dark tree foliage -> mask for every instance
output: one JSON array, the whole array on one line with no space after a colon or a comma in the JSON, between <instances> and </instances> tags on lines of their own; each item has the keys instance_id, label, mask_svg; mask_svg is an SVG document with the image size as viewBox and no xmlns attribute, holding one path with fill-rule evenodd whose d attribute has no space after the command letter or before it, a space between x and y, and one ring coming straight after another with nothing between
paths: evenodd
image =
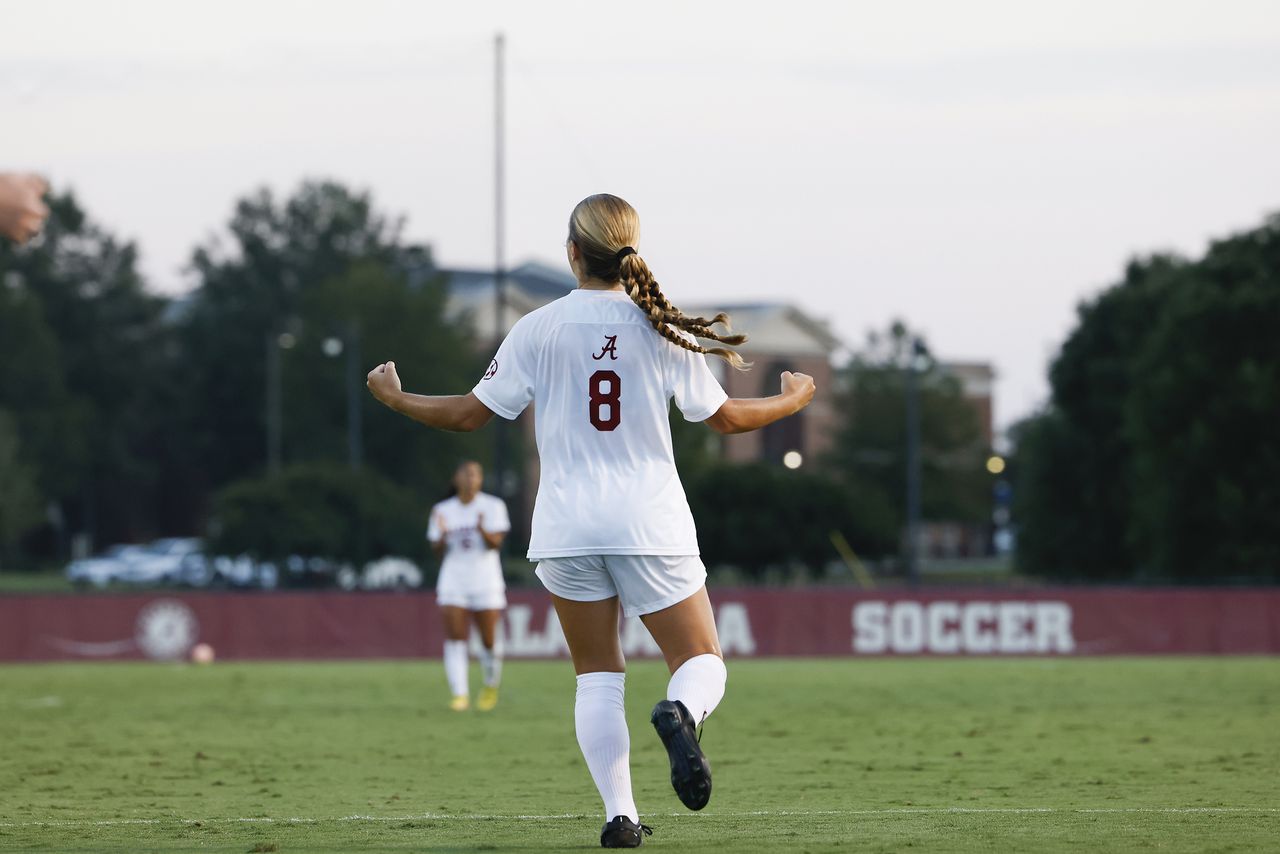
<instances>
[{"instance_id":1,"label":"dark tree foliage","mask_svg":"<svg viewBox=\"0 0 1280 854\"><path fill-rule=\"evenodd\" d=\"M19 248L0 242L0 406L15 412L21 444L30 455L41 490L72 530L87 530L99 540L127 539L154 533L162 457L155 451L164 434L163 421L156 417L170 340L162 324L163 300L147 293L136 269L137 253L133 243L119 241L91 220L70 193L50 197L51 216L42 236L32 245Z\"/></svg>"},{"instance_id":2,"label":"dark tree foliage","mask_svg":"<svg viewBox=\"0 0 1280 854\"><path fill-rule=\"evenodd\" d=\"M1019 563L1024 571L1055 577L1114 580L1135 578L1188 581L1280 579L1280 436L1274 425L1280 399L1280 218L1273 217L1258 229L1215 243L1204 258L1194 262L1160 255L1131 263L1122 281L1079 309L1079 323L1051 368L1051 407L1019 427L1015 515L1019 528Z\"/></svg>"},{"instance_id":3,"label":"dark tree foliage","mask_svg":"<svg viewBox=\"0 0 1280 854\"><path fill-rule=\"evenodd\" d=\"M728 564L758 579L770 568L786 569L797 563L817 572L838 556L830 538L833 532L841 532L859 553L874 553L894 545L896 532L884 540L883 509L848 491L834 479L820 474L760 464L738 465L718 464L700 468L684 483L697 524L701 551L708 566Z\"/></svg>"},{"instance_id":4,"label":"dark tree foliage","mask_svg":"<svg viewBox=\"0 0 1280 854\"><path fill-rule=\"evenodd\" d=\"M192 255L193 291L170 301L147 292L136 268L136 249L99 228L69 194L50 198L52 214L43 236L24 248L0 242L0 411L11 412L4 448L19 462L24 486L0 497L5 510L5 541L23 536L27 558L65 556L67 533L87 532L94 546L204 531L212 493L235 481L262 475L267 465L266 372L269 347L280 357L284 463L347 462L348 398L353 390L363 426L364 465L408 487L424 506L439 496L459 457L485 458L490 441L483 436L456 436L426 430L376 404L364 388L364 374L378 361L395 360L411 391L458 394L471 387L488 358L477 351L469 327L444 318L447 283L433 269L427 249L400 243L398 223L378 212L369 196L330 182L308 182L284 200L260 190L237 203L225 241L211 240ZM279 349L281 334L289 333L292 349ZM44 518L65 522L59 533Z\"/></svg>"},{"instance_id":5,"label":"dark tree foliage","mask_svg":"<svg viewBox=\"0 0 1280 854\"><path fill-rule=\"evenodd\" d=\"M15 418L7 411L0 408L0 569L13 567L17 562L17 545L24 534L40 522L43 514L33 466L22 458Z\"/></svg>"},{"instance_id":6,"label":"dark tree foliage","mask_svg":"<svg viewBox=\"0 0 1280 854\"><path fill-rule=\"evenodd\" d=\"M338 184L305 183L293 197L279 201L265 188L239 201L228 225L231 247L216 239L195 251L192 264L198 286L190 297L180 329L186 364L185 434L192 440L185 479L207 489L264 470L267 451L265 413L267 350L283 334L304 330L303 303L310 291L345 275L357 262L392 264L396 261L396 226L375 212L368 195L355 194ZM286 410L299 404L299 396L286 387Z\"/></svg>"},{"instance_id":7,"label":"dark tree foliage","mask_svg":"<svg viewBox=\"0 0 1280 854\"><path fill-rule=\"evenodd\" d=\"M902 324L895 324L886 335L873 335L840 375L841 388L836 400L840 429L826 464L866 506L875 508L877 550L870 554L878 557L896 552L906 520L906 383L913 336ZM990 520L992 483L984 464L989 453L977 414L955 379L945 375L931 358L924 357L917 363L921 448L922 514L925 519L981 524Z\"/></svg>"},{"instance_id":8,"label":"dark tree foliage","mask_svg":"<svg viewBox=\"0 0 1280 854\"><path fill-rule=\"evenodd\" d=\"M356 471L336 464L293 467L274 477L244 480L222 490L215 498L209 545L214 553L236 555L246 553L258 559L280 562L291 556L318 557L353 563L356 567L386 555L422 556L426 513L411 493L369 470Z\"/></svg>"},{"instance_id":9,"label":"dark tree foliage","mask_svg":"<svg viewBox=\"0 0 1280 854\"><path fill-rule=\"evenodd\" d=\"M424 282L409 273L431 267L427 250L400 244L397 224L377 212L369 196L330 182L306 183L291 197L280 202L264 189L238 203L229 228L234 247L226 251L216 242L197 250L192 264L199 281L179 328L185 355L188 390L181 415L189 441L182 478L199 496L239 478L261 475L267 462L266 385L268 352L286 333L293 346L279 350L283 412L282 451L285 464L347 459L347 363L350 347L358 347L362 361L359 382L366 464L396 481L410 486L425 499L443 488L459 456L483 457L488 443L478 437L460 437L426 430L378 405L363 389L363 375L376 363L393 359L410 390L428 393L460 393L469 389L484 366L466 327L448 324L443 315L447 285L439 276ZM327 339L342 341L343 353L327 356L323 349ZM197 518L202 507L189 508Z\"/></svg>"},{"instance_id":10,"label":"dark tree foliage","mask_svg":"<svg viewBox=\"0 0 1280 854\"><path fill-rule=\"evenodd\" d=\"M1015 428L1018 467L1014 511L1019 527L1018 563L1028 573L1118 581L1132 576L1136 568L1128 521L1134 493L1131 442L1124 429L1124 410L1133 388L1137 352L1146 329L1182 275L1186 264L1172 257L1159 256L1129 264L1121 283L1079 309L1080 322L1049 369L1054 402L1050 411Z\"/></svg>"}]
</instances>

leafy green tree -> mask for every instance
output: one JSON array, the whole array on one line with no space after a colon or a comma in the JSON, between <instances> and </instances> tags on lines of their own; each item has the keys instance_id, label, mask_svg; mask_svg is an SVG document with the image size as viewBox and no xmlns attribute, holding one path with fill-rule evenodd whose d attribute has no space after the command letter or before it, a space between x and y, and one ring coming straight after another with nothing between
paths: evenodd
<instances>
[{"instance_id":1,"label":"leafy green tree","mask_svg":"<svg viewBox=\"0 0 1280 854\"><path fill-rule=\"evenodd\" d=\"M191 264L199 283L187 302L180 328L187 390L181 417L189 444L184 475L200 492L262 470L266 460L266 394L267 350L283 333L296 334L302 324L303 302L309 292L346 273L359 262L394 263L398 256L398 226L375 211L370 197L331 182L307 182L290 198L280 201L266 188L238 201L228 228L231 246L216 238L196 250ZM297 406L310 388L286 387L287 407Z\"/></svg>"},{"instance_id":2,"label":"leafy green tree","mask_svg":"<svg viewBox=\"0 0 1280 854\"><path fill-rule=\"evenodd\" d=\"M133 243L121 242L92 220L69 192L49 198L51 216L40 239L27 247L0 246L0 270L7 292L0 296L0 357L0 403L16 412L24 445L35 458L42 490L61 504L72 527L96 533L98 540L135 537L155 530L158 474L163 465L156 444L164 434L153 413L166 351L161 321L164 301L147 293L136 267L137 253Z\"/></svg>"},{"instance_id":3,"label":"leafy green tree","mask_svg":"<svg viewBox=\"0 0 1280 854\"><path fill-rule=\"evenodd\" d=\"M82 407L77 406L66 389L59 341L46 322L40 299L27 288L23 274L11 269L4 274L4 285L0 287L0 407L6 408L15 419L16 440L24 449L27 460L35 468L42 493L55 496L74 495L86 471L87 448L80 430Z\"/></svg>"},{"instance_id":4,"label":"leafy green tree","mask_svg":"<svg viewBox=\"0 0 1280 854\"><path fill-rule=\"evenodd\" d=\"M1280 242L1280 217L1272 217L1259 228L1218 242L1198 262L1162 255L1131 262L1122 280L1079 309L1079 322L1050 369L1052 396L1048 410L1019 425L1014 513L1019 528L1018 561L1023 571L1051 576L1098 579L1269 580L1280 578L1280 528L1273 523L1280 511L1280 440L1272 426L1280 404Z\"/></svg>"},{"instance_id":5,"label":"leafy green tree","mask_svg":"<svg viewBox=\"0 0 1280 854\"><path fill-rule=\"evenodd\" d=\"M268 352L286 335L293 347L279 351L283 408L283 455L285 464L347 459L347 358L353 345L361 351L359 406L364 427L364 457L370 466L426 497L443 488L458 456L482 456L487 444L479 437L455 437L423 430L375 404L363 390L363 376L377 361L395 360L412 388L435 392L460 392L469 388L484 366L465 328L450 324L444 316L446 283L432 273L428 251L399 242L400 223L378 212L369 196L330 182L308 182L283 201L264 189L238 202L229 229L233 246L227 250L217 240L197 250L192 263L200 284L190 298L179 331L187 369L181 419L188 445L182 478L199 493L263 472L267 461L266 389ZM327 339L342 340L343 354L327 357L322 351Z\"/></svg>"},{"instance_id":6,"label":"leafy green tree","mask_svg":"<svg viewBox=\"0 0 1280 854\"><path fill-rule=\"evenodd\" d=\"M1258 229L1213 244L1204 258L1188 268L1146 329L1135 362L1133 389L1124 419L1133 450L1130 542L1141 563L1160 575L1181 580L1222 579L1280 580L1280 434L1275 427L1280 401L1280 216L1274 216Z\"/></svg>"},{"instance_id":7,"label":"leafy green tree","mask_svg":"<svg viewBox=\"0 0 1280 854\"><path fill-rule=\"evenodd\" d=\"M702 468L686 479L686 491L698 525L700 548L708 565L726 564L740 568L751 577L761 578L769 568L786 569L797 563L818 571L838 556L829 536L839 531L860 551L867 553L893 544L883 540L883 520L876 518L879 509L825 475L761 464L738 465L720 464Z\"/></svg>"},{"instance_id":8,"label":"leafy green tree","mask_svg":"<svg viewBox=\"0 0 1280 854\"><path fill-rule=\"evenodd\" d=\"M16 421L7 411L0 410L0 568L11 568L16 561L17 545L21 537L39 523L42 515L34 468L22 459Z\"/></svg>"},{"instance_id":9,"label":"leafy green tree","mask_svg":"<svg viewBox=\"0 0 1280 854\"><path fill-rule=\"evenodd\" d=\"M873 334L840 375L841 388L835 404L841 426L826 463L865 504L880 527L873 540L877 556L895 552L905 525L906 457L906 387L908 367L914 357L914 335L898 322L885 334ZM984 465L988 453L978 416L955 379L946 375L932 358L925 357L916 365L920 419L922 516L926 519L982 524L989 520L991 509L991 482Z\"/></svg>"},{"instance_id":10,"label":"leafy green tree","mask_svg":"<svg viewBox=\"0 0 1280 854\"><path fill-rule=\"evenodd\" d=\"M210 550L220 554L250 554L261 560L282 561L291 556L322 557L360 565L389 554L421 559L426 514L412 494L373 472L329 464L290 467L277 476L241 481L222 490L215 499Z\"/></svg>"},{"instance_id":11,"label":"leafy green tree","mask_svg":"<svg viewBox=\"0 0 1280 854\"><path fill-rule=\"evenodd\" d=\"M1018 564L1023 572L1059 577L1117 580L1133 576L1137 559L1130 546L1129 516L1134 497L1131 441L1125 430L1125 410L1134 386L1137 359L1146 330L1185 273L1186 263L1166 255L1130 263L1120 283L1078 309L1079 323L1050 367L1051 409L1014 429L1018 464L1014 512L1019 525Z\"/></svg>"},{"instance_id":12,"label":"leafy green tree","mask_svg":"<svg viewBox=\"0 0 1280 854\"><path fill-rule=\"evenodd\" d=\"M286 392L297 396L290 401L285 436L291 459L306 461L346 459L347 418L346 347L356 346L363 357L356 372L356 399L363 412L365 460L372 468L413 489L423 500L439 497L462 457L485 459L490 445L486 434L456 434L426 429L378 404L365 389L365 374L374 364L393 359L410 390L426 393L464 393L475 384L490 356L477 350L467 327L453 325L444 317L446 289L439 280L411 288L403 272L378 262L363 262L307 293L301 303L302 330L298 345L286 354L283 368L292 378ZM340 358L323 354L325 340L344 342Z\"/></svg>"}]
</instances>

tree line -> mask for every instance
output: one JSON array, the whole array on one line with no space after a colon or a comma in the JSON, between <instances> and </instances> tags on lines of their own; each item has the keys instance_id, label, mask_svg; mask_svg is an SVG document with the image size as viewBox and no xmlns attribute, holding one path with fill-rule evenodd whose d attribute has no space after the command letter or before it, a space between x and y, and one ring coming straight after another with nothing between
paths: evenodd
<instances>
[{"instance_id":1,"label":"tree line","mask_svg":"<svg viewBox=\"0 0 1280 854\"><path fill-rule=\"evenodd\" d=\"M468 390L491 356L470 324L445 317L449 281L433 264L430 248L404 241L400 220L379 210L370 195L331 181L308 181L284 198L262 188L236 201L223 233L192 249L189 292L167 297L148 287L138 269L138 248L94 220L70 191L50 195L51 217L42 238L23 248L0 244L0 568L33 567L66 559L76 537L96 547L169 535L204 535L217 549L272 558L300 552L356 561L395 551L420 559L426 509L443 495L456 462L467 457L489 462L492 437L427 431L385 410L359 389L360 466L349 467L348 358L356 347L363 367L394 356L413 388L450 393ZM727 466L711 449L705 427L673 420L676 451L709 563L730 563L753 577L780 567L820 569L837 557L830 536L839 532L863 558L891 557L901 550L904 520L904 342L915 337L899 325L869 339L839 376L839 435L831 457L796 472L768 465ZM955 385L932 362L920 369L924 517L980 523L989 520L991 479L982 468L987 452L976 417Z\"/></svg>"},{"instance_id":2,"label":"tree line","mask_svg":"<svg viewBox=\"0 0 1280 854\"><path fill-rule=\"evenodd\" d=\"M1197 260L1164 253L1133 260L1117 282L1079 308L1077 324L1050 367L1051 399L1045 410L1017 425L1014 514L1018 524L1017 564L1026 572L1056 578L1104 581L1280 581L1280 216L1269 217L1259 227L1213 242Z\"/></svg>"},{"instance_id":3,"label":"tree line","mask_svg":"<svg viewBox=\"0 0 1280 854\"><path fill-rule=\"evenodd\" d=\"M138 249L95 222L70 192L50 197L51 215L42 238L27 247L0 246L0 566L20 566L67 556L72 536L87 536L95 546L165 535L206 533L222 490L267 474L268 364L277 359L281 458L285 467L341 468L347 459L346 362L334 356L334 342L372 354L390 353L430 374L419 379L437 388L465 388L485 363L466 329L444 319L445 286L426 248L402 241L399 222L378 212L369 196L331 182L308 182L284 200L263 189L237 201L224 235L197 247L190 257L194 288L182 297L164 297L147 288L137 268ZM439 497L458 458L485 456L483 439L417 430L405 420L382 416L360 388L366 469L396 485L402 504Z\"/></svg>"}]
</instances>

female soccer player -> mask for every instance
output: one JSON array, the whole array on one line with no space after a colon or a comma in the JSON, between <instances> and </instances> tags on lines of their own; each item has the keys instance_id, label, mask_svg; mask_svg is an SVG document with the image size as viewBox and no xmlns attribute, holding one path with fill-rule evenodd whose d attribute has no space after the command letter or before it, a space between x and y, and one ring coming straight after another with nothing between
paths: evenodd
<instances>
[{"instance_id":1,"label":"female soccer player","mask_svg":"<svg viewBox=\"0 0 1280 854\"><path fill-rule=\"evenodd\" d=\"M708 368L703 354L712 353L740 368L741 356L724 346L704 347L697 338L736 346L745 336L716 333L711 327L728 319L688 317L668 301L637 249L639 216L623 199L601 193L580 202L571 214L566 254L580 287L517 321L471 394L427 397L403 392L393 361L377 366L367 377L371 392L387 406L433 428L469 431L485 426L494 413L513 420L534 400L541 471L528 557L539 562L536 573L550 593L577 672L575 719L578 741L605 807L602 847L637 847L652 830L640 824L629 773L629 736L624 713L624 663L618 632L619 613L640 617L661 649L672 674L665 698L654 707L651 720L669 755L672 786L687 808L702 809L711 793L710 767L699 746L696 729L723 698L726 676L691 513L674 464L667 408L673 398L687 420L704 422L722 434L754 430L803 409L815 393L811 377L783 372L780 395L758 399L729 399Z\"/></svg>"},{"instance_id":2,"label":"female soccer player","mask_svg":"<svg viewBox=\"0 0 1280 854\"><path fill-rule=\"evenodd\" d=\"M484 685L475 703L480 711L490 711L497 705L502 656L497 627L507 603L499 550L510 526L506 505L500 498L481 492L483 470L477 461L463 461L453 475L454 495L432 507L427 536L437 554L443 558L437 585L437 600L442 613L446 637L444 644L444 666L452 697L450 707L457 712L471 708L468 681L468 640L471 623L475 623L481 635L481 661Z\"/></svg>"}]
</instances>

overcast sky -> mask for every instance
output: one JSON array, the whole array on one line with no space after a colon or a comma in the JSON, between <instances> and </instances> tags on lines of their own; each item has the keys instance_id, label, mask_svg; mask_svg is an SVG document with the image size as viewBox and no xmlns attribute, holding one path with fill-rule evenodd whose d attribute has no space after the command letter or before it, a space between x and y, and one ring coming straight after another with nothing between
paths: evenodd
<instances>
[{"instance_id":1,"label":"overcast sky","mask_svg":"<svg viewBox=\"0 0 1280 854\"><path fill-rule=\"evenodd\" d=\"M173 294L191 286L183 268L192 247L223 227L235 199L262 183L285 193L306 176L332 177L372 191L382 208L408 216L406 236L430 244L443 265L492 265L492 43L498 29L508 41L508 259L562 263L566 216L580 197L603 190L628 198L642 214L642 253L676 304L787 300L824 319L851 345L897 316L922 330L942 358L991 361L998 372L997 422L1005 427L1045 400L1047 362L1072 326L1076 304L1116 279L1129 256L1159 250L1200 253L1209 239L1255 225L1280 199L1280 2L1145 2L588 3L548 2L94 2L0 0L0 168L35 169L76 190L93 216L141 245L145 275L156 289Z\"/></svg>"}]
</instances>

